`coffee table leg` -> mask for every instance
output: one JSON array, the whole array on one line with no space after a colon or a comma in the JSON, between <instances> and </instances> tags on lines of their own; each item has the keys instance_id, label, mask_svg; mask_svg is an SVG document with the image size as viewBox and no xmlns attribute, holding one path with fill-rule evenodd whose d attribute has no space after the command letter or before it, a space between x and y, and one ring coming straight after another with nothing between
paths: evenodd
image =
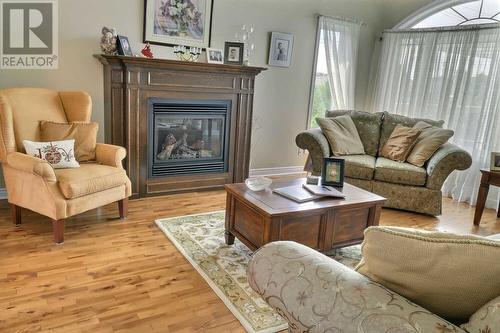
<instances>
[{"instance_id":1,"label":"coffee table leg","mask_svg":"<svg viewBox=\"0 0 500 333\"><path fill-rule=\"evenodd\" d=\"M233 245L235 240L235 236L230 233L229 231L225 231L225 241L227 245Z\"/></svg>"}]
</instances>

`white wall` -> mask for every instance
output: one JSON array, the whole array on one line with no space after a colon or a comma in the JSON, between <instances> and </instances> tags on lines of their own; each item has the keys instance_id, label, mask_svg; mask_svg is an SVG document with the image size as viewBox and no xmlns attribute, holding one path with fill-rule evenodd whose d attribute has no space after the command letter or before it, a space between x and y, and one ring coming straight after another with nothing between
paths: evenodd
<instances>
[{"instance_id":1,"label":"white wall","mask_svg":"<svg viewBox=\"0 0 500 333\"><path fill-rule=\"evenodd\" d=\"M375 42L381 31L392 26L412 12L431 0L215 0L213 15L212 47L222 48L225 40L231 40L242 24L254 24L256 53L251 60L253 65L267 66L269 32L274 31L292 33L295 37L292 66L288 68L271 67L257 78L255 100L255 126L251 159L251 168L264 168L297 166L303 164L304 156L299 156L294 140L296 135L306 128L306 122L316 29L316 14L350 17L364 21L367 25L362 29L356 100L356 108L363 109L367 90L368 80ZM64 90L84 90L92 94L94 106L93 119L103 124L103 87L102 66L92 55L98 52L101 26L115 27L120 34L128 36L133 47L138 50L142 49L143 12L144 0L59 0L59 69L51 71L45 70L0 70L0 88L15 87L43 87ZM153 46L154 56L162 58L174 58L169 47ZM104 137L101 129L100 140Z\"/></svg>"}]
</instances>

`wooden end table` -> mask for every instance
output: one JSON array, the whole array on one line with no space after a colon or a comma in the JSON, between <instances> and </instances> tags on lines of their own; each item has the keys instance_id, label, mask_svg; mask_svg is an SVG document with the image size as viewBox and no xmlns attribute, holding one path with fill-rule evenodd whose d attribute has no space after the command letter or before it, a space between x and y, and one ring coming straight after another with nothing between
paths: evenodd
<instances>
[{"instance_id":1,"label":"wooden end table","mask_svg":"<svg viewBox=\"0 0 500 333\"><path fill-rule=\"evenodd\" d=\"M346 199L337 199L325 198L305 203L298 203L274 193L270 190L254 192L247 188L245 184L226 184L227 199L225 228L226 244L233 245L235 236L253 251L270 242L282 240L295 241L320 251L325 252L332 249L362 243L364 236L364 231L367 227L378 225L381 211L386 199L382 197L346 183L342 191L346 195ZM301 186L306 179L297 179L289 181L274 183L270 189L296 185Z\"/></svg>"},{"instance_id":2,"label":"wooden end table","mask_svg":"<svg viewBox=\"0 0 500 333\"><path fill-rule=\"evenodd\" d=\"M491 185L500 187L500 172L498 172L487 170L481 170L482 175L481 182L477 198L477 201L474 218L474 225L479 226L483 212L485 207L487 196L488 196L489 188ZM500 202L497 213L497 218L500 218Z\"/></svg>"}]
</instances>

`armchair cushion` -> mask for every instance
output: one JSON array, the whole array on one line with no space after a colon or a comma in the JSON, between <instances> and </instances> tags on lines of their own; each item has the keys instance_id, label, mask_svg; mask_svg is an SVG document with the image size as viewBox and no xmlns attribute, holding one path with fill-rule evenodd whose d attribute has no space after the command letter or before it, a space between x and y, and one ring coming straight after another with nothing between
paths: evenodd
<instances>
[{"instance_id":1,"label":"armchair cushion","mask_svg":"<svg viewBox=\"0 0 500 333\"><path fill-rule=\"evenodd\" d=\"M427 176L426 169L412 165L408 163L401 163L383 157L379 157L376 162L375 169L375 179L380 181L398 184L407 185L421 186L425 185Z\"/></svg>"},{"instance_id":2,"label":"armchair cushion","mask_svg":"<svg viewBox=\"0 0 500 333\"><path fill-rule=\"evenodd\" d=\"M26 140L23 141L27 155L34 156L46 161L50 163L54 169L69 168L77 168L80 166L78 162L75 158L74 152L75 140L71 139L71 140L44 142L34 142Z\"/></svg>"},{"instance_id":3,"label":"armchair cushion","mask_svg":"<svg viewBox=\"0 0 500 333\"><path fill-rule=\"evenodd\" d=\"M72 199L99 192L112 188L127 185L128 179L124 170L119 168L93 163L89 163L87 164L82 164L80 168L76 169L59 169L55 171L59 187L61 191L66 199Z\"/></svg>"},{"instance_id":4,"label":"armchair cushion","mask_svg":"<svg viewBox=\"0 0 500 333\"><path fill-rule=\"evenodd\" d=\"M345 160L345 176L349 178L368 180L372 180L374 175L376 158L370 155L352 155L348 156L337 157Z\"/></svg>"},{"instance_id":5,"label":"armchair cushion","mask_svg":"<svg viewBox=\"0 0 500 333\"><path fill-rule=\"evenodd\" d=\"M498 280L500 269L498 262L500 255L500 241L472 235L463 236L441 233L390 227L370 227L365 232L365 238L362 248L363 259L356 270L374 281L407 298L434 313L455 323L465 323L469 317L490 300L500 295L500 284Z\"/></svg>"},{"instance_id":6,"label":"armchair cushion","mask_svg":"<svg viewBox=\"0 0 500 333\"><path fill-rule=\"evenodd\" d=\"M461 326L464 330L470 333L491 333L500 332L500 296L491 301L485 305L475 313L473 314L468 323Z\"/></svg>"},{"instance_id":7,"label":"armchair cushion","mask_svg":"<svg viewBox=\"0 0 500 333\"><path fill-rule=\"evenodd\" d=\"M73 139L75 140L75 155L77 160L81 162L95 160L95 152L98 128L98 124L94 122L84 122L62 123L47 121L41 121L40 124L41 136L41 140L46 142L53 141Z\"/></svg>"}]
</instances>

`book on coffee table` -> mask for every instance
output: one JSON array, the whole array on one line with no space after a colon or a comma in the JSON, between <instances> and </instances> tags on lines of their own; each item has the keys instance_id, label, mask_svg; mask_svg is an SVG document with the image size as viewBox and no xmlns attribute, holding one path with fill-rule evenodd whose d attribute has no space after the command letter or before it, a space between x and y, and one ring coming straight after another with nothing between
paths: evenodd
<instances>
[{"instance_id":1,"label":"book on coffee table","mask_svg":"<svg viewBox=\"0 0 500 333\"><path fill-rule=\"evenodd\" d=\"M323 197L343 198L347 197L344 194L335 188L331 186L314 185L304 184L303 183L303 188L310 192L311 194Z\"/></svg>"},{"instance_id":2,"label":"book on coffee table","mask_svg":"<svg viewBox=\"0 0 500 333\"><path fill-rule=\"evenodd\" d=\"M292 186L274 189L273 192L294 201L299 203L303 203L315 200L320 198L323 196L316 195L310 192L303 187L299 185L295 186Z\"/></svg>"}]
</instances>

